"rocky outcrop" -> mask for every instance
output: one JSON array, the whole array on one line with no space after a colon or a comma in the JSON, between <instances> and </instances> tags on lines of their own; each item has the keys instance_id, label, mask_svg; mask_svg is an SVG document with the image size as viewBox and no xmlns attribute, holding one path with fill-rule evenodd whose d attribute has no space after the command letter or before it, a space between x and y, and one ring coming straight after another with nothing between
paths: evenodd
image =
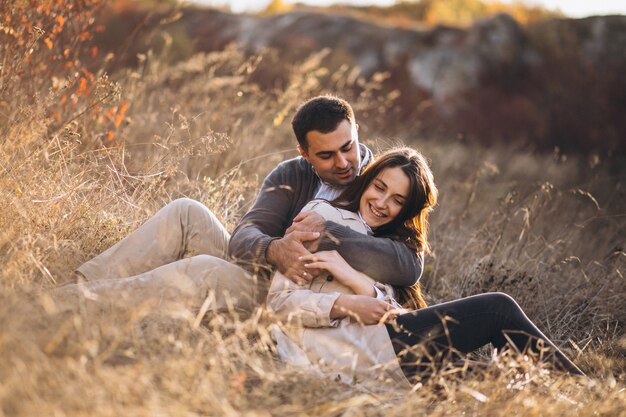
<instances>
[{"instance_id":1,"label":"rocky outcrop","mask_svg":"<svg viewBox=\"0 0 626 417\"><path fill-rule=\"evenodd\" d=\"M375 72L388 70L408 72L413 85L431 94L438 101L444 101L458 94L479 86L483 80L497 72L515 71L525 60L532 60L533 54L528 50L526 38L518 24L509 15L500 15L476 24L468 30L442 27L424 31L416 31L378 26L345 16L336 16L299 11L278 16L266 17L232 15L219 12L205 12L201 25L197 16L190 17L186 25L190 38L196 40L199 50L213 50L235 41L252 52L259 52L268 47L280 49L294 58L301 58L312 51L327 48L350 58L350 64L358 66L365 77Z\"/></svg>"},{"instance_id":2,"label":"rocky outcrop","mask_svg":"<svg viewBox=\"0 0 626 417\"><path fill-rule=\"evenodd\" d=\"M274 16L235 15L207 9L187 9L179 20L170 25L171 30L184 33L198 51L218 50L235 42L252 54L271 47L277 50L283 62L293 62L323 48L330 48L328 67L346 64L359 68L364 77L382 71L390 72L387 87L401 92L400 102L408 119L421 119L420 129L477 138L482 141L519 140L530 142L539 148L584 151L596 148L608 153L623 152L626 148L626 79L626 16L614 16L552 20L523 28L511 17L503 14L478 22L466 29L439 27L421 30L411 30L375 25L352 17L300 11ZM420 106L427 100L429 106Z\"/></svg>"}]
</instances>

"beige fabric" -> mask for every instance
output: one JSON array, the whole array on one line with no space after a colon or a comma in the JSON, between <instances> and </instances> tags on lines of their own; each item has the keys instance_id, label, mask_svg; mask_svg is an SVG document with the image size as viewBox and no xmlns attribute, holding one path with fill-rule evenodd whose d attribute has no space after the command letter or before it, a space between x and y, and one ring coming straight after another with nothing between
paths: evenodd
<instances>
[{"instance_id":1,"label":"beige fabric","mask_svg":"<svg viewBox=\"0 0 626 417\"><path fill-rule=\"evenodd\" d=\"M124 239L94 258L83 264L77 270L89 281L81 284L65 286L58 292L67 294L81 293L94 300L107 300L120 299L126 306L143 305L152 300L157 306L166 303L176 303L184 306L196 315L200 310L220 313L235 311L246 315L262 304L267 293L267 282L263 279L258 279L240 267L226 260L229 235L211 211L199 202L187 198L176 200L166 206L140 227Z\"/></svg>"},{"instance_id":2,"label":"beige fabric","mask_svg":"<svg viewBox=\"0 0 626 417\"><path fill-rule=\"evenodd\" d=\"M336 280L327 280L327 275L318 277L307 287L298 286L279 272L275 272L268 293L267 303L268 309L278 317L279 321L272 329L279 354L285 362L299 366L311 367L315 365L348 383L358 382L370 386L380 387L381 383L395 387L410 388L410 384L401 370L386 329L384 325L374 325L364 326L347 317L340 320L330 320L330 311L337 298L343 293L355 294ZM345 225L358 232L365 233L366 227L357 214L335 208L326 202L315 200L304 207L303 211L312 210L320 214L326 219ZM376 284L388 294L393 294L391 287Z\"/></svg>"},{"instance_id":3,"label":"beige fabric","mask_svg":"<svg viewBox=\"0 0 626 417\"><path fill-rule=\"evenodd\" d=\"M137 275L181 259L203 254L227 260L227 249L230 235L212 212L205 206L197 201L185 197L173 201L160 210L144 224L122 240L92 259L86 262L77 269L88 280L120 278Z\"/></svg>"}]
</instances>

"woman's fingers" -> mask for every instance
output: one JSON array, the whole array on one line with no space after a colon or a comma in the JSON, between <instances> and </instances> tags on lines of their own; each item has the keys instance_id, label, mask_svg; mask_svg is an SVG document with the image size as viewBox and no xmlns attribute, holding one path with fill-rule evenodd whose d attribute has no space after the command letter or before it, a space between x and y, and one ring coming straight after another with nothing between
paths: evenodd
<instances>
[{"instance_id":1,"label":"woman's fingers","mask_svg":"<svg viewBox=\"0 0 626 417\"><path fill-rule=\"evenodd\" d=\"M297 259L303 262L317 262L322 259L315 253L312 253L308 255L302 255Z\"/></svg>"},{"instance_id":2,"label":"woman's fingers","mask_svg":"<svg viewBox=\"0 0 626 417\"><path fill-rule=\"evenodd\" d=\"M294 231L289 234L289 236L300 243L314 240L319 238L321 233L317 232L316 232Z\"/></svg>"},{"instance_id":3,"label":"woman's fingers","mask_svg":"<svg viewBox=\"0 0 626 417\"><path fill-rule=\"evenodd\" d=\"M314 254L307 254L309 255L304 255L299 257L298 259L301 261L306 262L317 262L319 259L319 257Z\"/></svg>"},{"instance_id":4,"label":"woman's fingers","mask_svg":"<svg viewBox=\"0 0 626 417\"><path fill-rule=\"evenodd\" d=\"M311 262L328 261L329 259L329 252L323 251L319 252L318 252L300 256L298 259L304 261L313 261Z\"/></svg>"}]
</instances>

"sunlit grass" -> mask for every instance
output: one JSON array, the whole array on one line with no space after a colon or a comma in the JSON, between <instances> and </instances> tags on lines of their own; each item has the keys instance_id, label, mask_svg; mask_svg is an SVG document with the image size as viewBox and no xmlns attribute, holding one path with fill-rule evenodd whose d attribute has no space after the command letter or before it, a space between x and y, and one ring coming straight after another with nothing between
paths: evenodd
<instances>
[{"instance_id":1,"label":"sunlit grass","mask_svg":"<svg viewBox=\"0 0 626 417\"><path fill-rule=\"evenodd\" d=\"M385 136L393 99L378 92L377 78L363 79L345 73L329 74L322 64L326 51L288 68L289 83L267 91L254 81L272 56L246 57L234 47L222 52L198 55L173 67L148 53L140 67L117 74L97 92L118 97L112 106L128 103L122 118L110 120L85 115L63 125L50 114L52 102L21 95L16 86L3 95L0 146L0 286L0 415L58 415L386 415L617 415L626 409L624 311L624 204L622 180L611 174L609 162L589 166L584 158L555 159L552 155L535 155L510 148L471 148L451 140ZM449 366L411 393L376 392L330 380L312 372L287 368L279 362L267 329L268 319L262 312L245 321L219 316L198 327L195 315L175 305L119 305L116 299L95 308L89 299L78 299L69 311L53 301L50 290L73 279L73 269L127 234L167 202L184 195L199 200L212 209L230 230L251 203L262 178L281 160L295 155L295 142L288 122L298 102L322 92L334 92L351 100L358 115L362 140L376 150L400 142L420 148L430 159L442 195L431 224L434 257L428 258L423 283L432 301L442 301L492 290L508 292L516 298L532 319L590 375L590 380L572 379L530 359L510 354L492 358L482 351L481 366L471 372Z\"/></svg>"}]
</instances>

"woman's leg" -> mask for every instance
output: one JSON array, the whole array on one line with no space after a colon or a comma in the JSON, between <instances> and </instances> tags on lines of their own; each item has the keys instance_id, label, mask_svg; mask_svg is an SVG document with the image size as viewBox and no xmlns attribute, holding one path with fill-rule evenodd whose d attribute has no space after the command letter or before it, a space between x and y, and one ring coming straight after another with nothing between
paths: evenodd
<instances>
[{"instance_id":1,"label":"woman's leg","mask_svg":"<svg viewBox=\"0 0 626 417\"><path fill-rule=\"evenodd\" d=\"M436 305L415 311L399 316L396 323L388 324L387 328L395 350L399 357L402 369L409 375L413 375L430 367L433 363L456 353L468 353L489 343L501 350L508 342L522 353L529 349L535 352L541 352L543 348L548 348L555 358L557 366L573 374L583 375L582 371L565 356L530 320L515 301L508 295L501 293L486 293ZM423 352L416 352L420 347Z\"/></svg>"},{"instance_id":2,"label":"woman's leg","mask_svg":"<svg viewBox=\"0 0 626 417\"><path fill-rule=\"evenodd\" d=\"M174 306L182 307L196 316L202 310L202 317L206 312L225 313L232 311L247 315L262 304L267 294L268 285L266 280L252 275L238 266L219 258L207 255L199 255L170 263L140 275L112 280L98 280L63 286L53 291L53 297L62 309L75 309L79 298L84 297L87 303L97 311L118 306L124 310L141 307L168 309Z\"/></svg>"},{"instance_id":3,"label":"woman's leg","mask_svg":"<svg viewBox=\"0 0 626 417\"><path fill-rule=\"evenodd\" d=\"M212 212L202 204L192 199L182 198L169 203L145 223L125 238L97 256L80 266L77 270L88 280L94 280L131 277L187 257L204 254L226 259L228 243L230 235Z\"/></svg>"}]
</instances>

